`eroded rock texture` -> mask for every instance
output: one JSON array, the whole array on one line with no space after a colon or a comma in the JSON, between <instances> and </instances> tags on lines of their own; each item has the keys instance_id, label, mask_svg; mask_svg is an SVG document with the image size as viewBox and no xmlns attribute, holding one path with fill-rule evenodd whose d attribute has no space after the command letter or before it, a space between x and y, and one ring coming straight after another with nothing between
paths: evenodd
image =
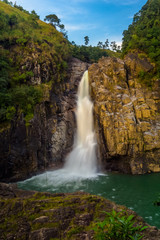
<instances>
[{"instance_id":1,"label":"eroded rock texture","mask_svg":"<svg viewBox=\"0 0 160 240\"><path fill-rule=\"evenodd\" d=\"M75 113L77 88L84 71L88 68L88 64L74 58L73 57L69 63L68 76L63 83L56 84L54 83L50 90L47 86L44 90L44 97L43 102L36 107L34 117L30 122L29 126L26 125L23 115L17 115L8 129L1 130L0 135L0 178L4 181L16 181L31 176L34 172L42 171L48 167L56 167L62 164L67 153L71 150L73 143L75 124ZM33 80L33 84L37 84L42 81L44 69L39 69L34 66L35 74L35 78ZM46 68L45 68L48 73L46 73L47 80L51 70L49 62ZM38 80L34 81L36 79L40 79Z\"/></svg>"},{"instance_id":2,"label":"eroded rock texture","mask_svg":"<svg viewBox=\"0 0 160 240\"><path fill-rule=\"evenodd\" d=\"M0 227L0 240L20 239L31 240L48 240L52 239L77 240L88 240L95 239L94 231L93 229L96 222L100 222L104 220L106 216L106 212L112 212L113 208L116 212L120 212L126 216L133 215L134 217L135 225L144 226L149 226L141 234L143 235L142 240L156 240L160 239L160 231L156 227L150 226L140 217L133 211L101 197L88 194L82 192L78 192L70 194L58 193L53 194L47 193L40 193L32 191L25 191L17 189L15 186L6 184L0 184ZM111 221L115 221L113 217Z\"/></svg>"},{"instance_id":3,"label":"eroded rock texture","mask_svg":"<svg viewBox=\"0 0 160 240\"><path fill-rule=\"evenodd\" d=\"M140 60L136 54L128 54L124 60L113 58L102 58L97 64L93 64L89 69L89 79L91 87L91 94L94 104L95 124L98 142L98 152L103 166L108 169L121 171L126 173L139 174L150 172L160 172L160 79L156 79L151 90L141 83L138 77L140 71L148 72L152 70L153 68L152 64L145 58Z\"/></svg>"}]
</instances>

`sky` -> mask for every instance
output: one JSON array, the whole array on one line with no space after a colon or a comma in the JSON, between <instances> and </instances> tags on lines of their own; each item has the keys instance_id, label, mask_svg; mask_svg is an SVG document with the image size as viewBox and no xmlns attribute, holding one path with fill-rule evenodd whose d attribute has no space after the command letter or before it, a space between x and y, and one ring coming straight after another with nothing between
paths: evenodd
<instances>
[{"instance_id":1,"label":"sky","mask_svg":"<svg viewBox=\"0 0 160 240\"><path fill-rule=\"evenodd\" d=\"M35 10L38 15L39 15L41 20L44 20L45 16L51 14L55 14L61 19L61 23L65 25L69 41L74 41L78 45L84 44L84 37L87 36L89 37L89 45L96 46L99 41L105 42L108 38L109 42L114 41L119 45L121 44L123 35L123 31L127 29L132 22L134 14L138 12L147 1L148 0L16 0L16 4L21 6L28 11Z\"/></svg>"}]
</instances>

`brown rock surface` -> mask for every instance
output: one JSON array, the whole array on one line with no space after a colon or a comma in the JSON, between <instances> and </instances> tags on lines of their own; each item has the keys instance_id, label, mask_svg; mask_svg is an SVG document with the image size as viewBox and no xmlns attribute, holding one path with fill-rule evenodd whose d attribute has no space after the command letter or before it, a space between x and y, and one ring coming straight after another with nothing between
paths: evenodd
<instances>
[{"instance_id":1,"label":"brown rock surface","mask_svg":"<svg viewBox=\"0 0 160 240\"><path fill-rule=\"evenodd\" d=\"M147 59L139 59L136 54L129 54L124 60L113 58L101 58L97 64L93 64L89 69L89 78L91 89L91 96L94 102L95 125L98 142L98 152L103 166L108 169L121 171L126 173L139 174L150 172L160 172L160 79L156 79L151 90L142 84L138 78L138 74L142 70L146 72L150 71L154 68Z\"/></svg>"},{"instance_id":2,"label":"brown rock surface","mask_svg":"<svg viewBox=\"0 0 160 240\"><path fill-rule=\"evenodd\" d=\"M152 227L145 223L143 219L134 212L128 209L123 206L117 205L115 203L103 198L99 196L96 196L81 192L77 192L72 194L60 194L40 193L32 191L25 191L17 189L15 185L11 185L0 183L0 240L22 239L27 240L38 240L62 239L67 240L89 240L94 239L93 225L98 221L103 221L106 215L103 211L111 212L113 208L116 212L120 212L124 211L124 214L130 215L134 215L135 225L147 226L149 227L142 232L143 236L142 240L156 240L160 239L160 232L156 227ZM9 189L10 195L8 192Z\"/></svg>"}]
</instances>

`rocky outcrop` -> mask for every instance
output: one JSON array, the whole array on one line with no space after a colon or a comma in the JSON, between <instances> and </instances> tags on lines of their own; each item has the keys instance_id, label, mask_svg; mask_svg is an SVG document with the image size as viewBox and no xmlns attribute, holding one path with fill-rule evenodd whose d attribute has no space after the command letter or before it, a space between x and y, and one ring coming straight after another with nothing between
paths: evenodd
<instances>
[{"instance_id":1,"label":"rocky outcrop","mask_svg":"<svg viewBox=\"0 0 160 240\"><path fill-rule=\"evenodd\" d=\"M88 194L82 192L78 192L71 194L58 193L54 194L46 193L40 193L32 191L25 191L17 189L15 185L1 184L0 182L0 226L1 224L0 233L0 240L7 239L29 239L33 240L42 239L48 240L51 239L61 239L89 240L94 239L94 229L95 223L103 221L106 216L106 212L111 213L113 208L116 212L120 212L126 216L133 215L134 217L135 225L148 226L141 234L143 235L143 240L155 240L160 239L160 231L156 227L152 227L145 223L144 220L131 210L123 206L117 205L115 203L101 197Z\"/></svg>"},{"instance_id":2,"label":"rocky outcrop","mask_svg":"<svg viewBox=\"0 0 160 240\"><path fill-rule=\"evenodd\" d=\"M87 68L88 64L74 58L69 61L68 76L63 83L53 84L50 89L48 85L44 85L44 98L42 103L36 106L34 117L29 123L29 126L27 126L23 116L18 114L11 123L11 126L7 129L1 130L0 135L0 178L4 181L16 181L31 176L34 172L42 171L48 167L52 167L54 168L62 164L67 153L70 151L73 144L74 130L76 126L75 119L76 96L78 84L84 72ZM39 79L42 80L41 71L36 69L35 79Z\"/></svg>"},{"instance_id":3,"label":"rocky outcrop","mask_svg":"<svg viewBox=\"0 0 160 240\"><path fill-rule=\"evenodd\" d=\"M102 58L97 64L93 64L89 69L89 78L91 89L91 95L94 102L95 125L98 142L98 152L103 166L107 169L116 170L127 173L137 174L141 174L160 171L160 79L155 79L151 89L147 88L139 79L139 72L151 72L154 66L145 58L140 59L137 54L128 54L124 60L113 58Z\"/></svg>"}]
</instances>

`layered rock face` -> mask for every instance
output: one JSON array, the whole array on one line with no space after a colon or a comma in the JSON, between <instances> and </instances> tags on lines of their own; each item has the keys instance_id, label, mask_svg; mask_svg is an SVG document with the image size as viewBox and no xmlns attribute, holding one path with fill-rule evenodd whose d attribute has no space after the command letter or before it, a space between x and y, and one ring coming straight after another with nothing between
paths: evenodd
<instances>
[{"instance_id":1,"label":"layered rock face","mask_svg":"<svg viewBox=\"0 0 160 240\"><path fill-rule=\"evenodd\" d=\"M122 172L136 174L143 174L149 172L160 172L160 79L155 80L152 89L147 88L144 84L141 84L138 76L140 71L146 72L151 71L153 67L146 58L140 60L136 54L129 54L124 60L113 58L102 58L97 64L93 64L89 69L89 78L91 89L91 95L94 102L95 125L98 142L98 150L99 158L102 164L106 169L122 171Z\"/></svg>"},{"instance_id":2,"label":"layered rock face","mask_svg":"<svg viewBox=\"0 0 160 240\"><path fill-rule=\"evenodd\" d=\"M43 91L46 91L43 102L36 107L34 117L30 122L29 126L26 125L23 115L15 117L14 121L12 121L11 126L7 129L1 130L0 135L0 179L4 181L14 181L26 178L34 173L45 169L50 166L54 168L62 164L66 155L71 149L73 143L75 124L75 116L74 112L76 105L76 96L78 84L85 70L87 69L88 65L73 57L69 63L68 76L64 83L53 84L51 91L47 88ZM42 79L41 71L35 71L35 79ZM48 71L50 71L49 66L48 67Z\"/></svg>"}]
</instances>

